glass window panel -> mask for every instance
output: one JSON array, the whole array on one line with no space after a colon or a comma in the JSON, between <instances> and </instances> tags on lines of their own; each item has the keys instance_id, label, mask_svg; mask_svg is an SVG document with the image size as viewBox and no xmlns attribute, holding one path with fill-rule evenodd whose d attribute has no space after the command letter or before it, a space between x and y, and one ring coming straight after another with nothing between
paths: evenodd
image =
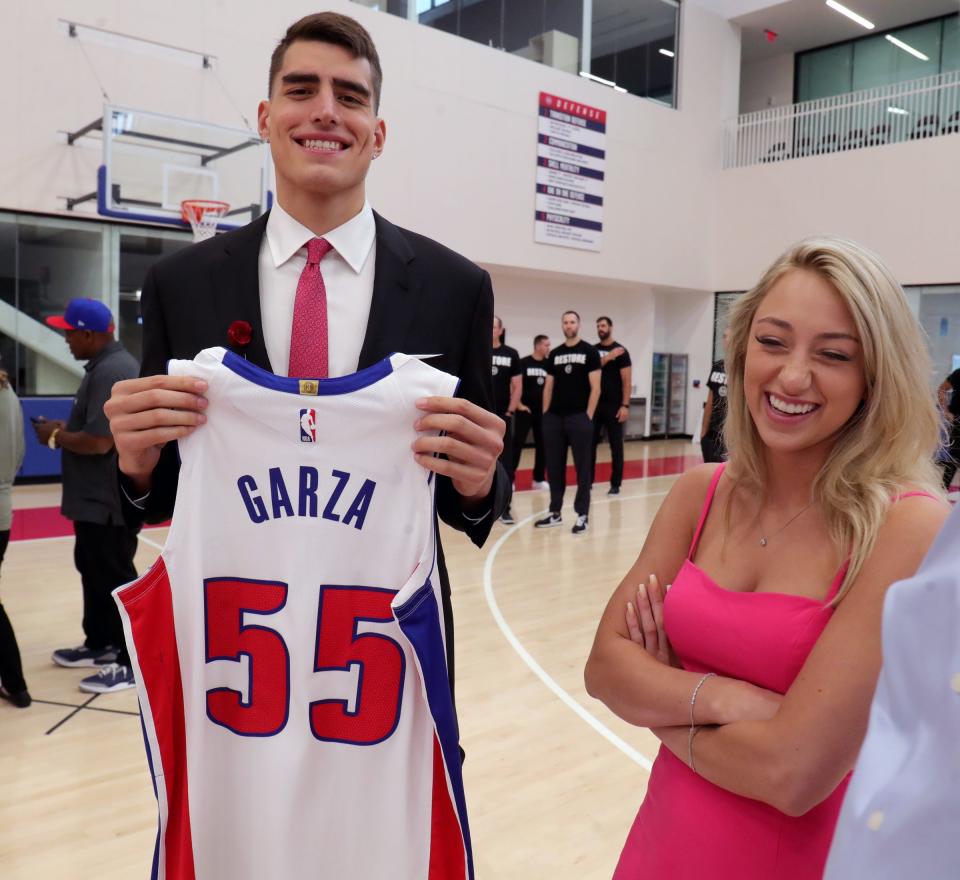
<instances>
[{"instance_id":1,"label":"glass window panel","mask_svg":"<svg viewBox=\"0 0 960 880\"><path fill-rule=\"evenodd\" d=\"M955 70L960 69L960 15L954 15L943 20L943 25L941 55L941 71Z\"/></svg>"},{"instance_id":2,"label":"glass window panel","mask_svg":"<svg viewBox=\"0 0 960 880\"><path fill-rule=\"evenodd\" d=\"M852 91L893 84L899 81L898 67L899 57L903 51L882 37L871 37L853 43L853 70Z\"/></svg>"},{"instance_id":3,"label":"glass window panel","mask_svg":"<svg viewBox=\"0 0 960 880\"><path fill-rule=\"evenodd\" d=\"M675 66L677 51L677 28L678 8L660 0L594 0L592 22L591 73L614 82L631 93L652 98L674 105Z\"/></svg>"},{"instance_id":4,"label":"glass window panel","mask_svg":"<svg viewBox=\"0 0 960 880\"><path fill-rule=\"evenodd\" d=\"M797 100L802 102L846 93L852 90L853 43L846 43L798 55L797 78Z\"/></svg>"},{"instance_id":5,"label":"glass window panel","mask_svg":"<svg viewBox=\"0 0 960 880\"><path fill-rule=\"evenodd\" d=\"M16 268L17 232L14 217L7 215L0 215L0 363L9 376L14 389L20 394L22 374L19 362L19 349L16 343L16 325L18 320L17 305L17 275Z\"/></svg>"},{"instance_id":6,"label":"glass window panel","mask_svg":"<svg viewBox=\"0 0 960 880\"><path fill-rule=\"evenodd\" d=\"M511 52L572 74L579 74L583 17L583 0L532 0L520 2L503 3L503 27L501 47Z\"/></svg>"},{"instance_id":7,"label":"glass window panel","mask_svg":"<svg viewBox=\"0 0 960 880\"><path fill-rule=\"evenodd\" d=\"M83 369L62 357L67 350L65 341L55 342L53 336L37 332L36 323L42 325L48 316L62 314L71 299L82 296L107 301L103 228L98 225L20 216L17 223L17 304L20 316L18 337L19 361L24 371L23 383L19 391L22 395L72 394L79 384ZM55 350L59 358L51 356Z\"/></svg>"},{"instance_id":8,"label":"glass window panel","mask_svg":"<svg viewBox=\"0 0 960 880\"><path fill-rule=\"evenodd\" d=\"M150 267L163 258L192 244L191 235L181 233L153 231L131 232L122 230L119 237L119 313L117 322L119 339L127 349L138 361L142 361L142 331L140 307L140 295L144 279Z\"/></svg>"},{"instance_id":9,"label":"glass window panel","mask_svg":"<svg viewBox=\"0 0 960 880\"><path fill-rule=\"evenodd\" d=\"M904 49L896 47L895 62L896 81L900 82L938 74L940 67L940 49L942 26L941 21L937 20L892 31L890 35L927 57L927 61L918 58ZM890 43L883 37L878 37L885 42Z\"/></svg>"}]
</instances>

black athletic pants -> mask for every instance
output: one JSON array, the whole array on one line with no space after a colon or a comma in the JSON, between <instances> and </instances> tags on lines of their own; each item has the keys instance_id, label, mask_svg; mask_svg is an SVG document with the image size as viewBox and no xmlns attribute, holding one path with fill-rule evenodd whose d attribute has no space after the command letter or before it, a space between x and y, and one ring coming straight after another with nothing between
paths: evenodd
<instances>
[{"instance_id":1,"label":"black athletic pants","mask_svg":"<svg viewBox=\"0 0 960 880\"><path fill-rule=\"evenodd\" d=\"M514 416L513 473L516 473L529 431L533 431L535 450L535 457L533 471L533 482L542 482L545 478L545 457L542 427L542 417L540 413L527 412L518 410Z\"/></svg>"},{"instance_id":2,"label":"black athletic pants","mask_svg":"<svg viewBox=\"0 0 960 880\"><path fill-rule=\"evenodd\" d=\"M612 468L610 482L611 488L619 488L622 484L624 464L624 437L623 424L618 421L617 416L619 409L612 410L602 410L598 407L593 420L594 427L591 472L592 480L595 480L595 472L597 448L600 442L602 428L606 428L611 454L611 462Z\"/></svg>"},{"instance_id":3,"label":"black athletic pants","mask_svg":"<svg viewBox=\"0 0 960 880\"><path fill-rule=\"evenodd\" d=\"M721 436L715 433L709 432L702 437L700 442L704 463L715 462L723 462L726 457L726 450Z\"/></svg>"},{"instance_id":4,"label":"black athletic pants","mask_svg":"<svg viewBox=\"0 0 960 880\"><path fill-rule=\"evenodd\" d=\"M133 560L137 547L137 533L125 526L106 525L74 521L75 539L74 559L76 567L81 576L83 591L83 627L86 647L97 650L112 646L119 650L118 663L130 666L119 611L111 594L114 589L135 579L137 575Z\"/></svg>"},{"instance_id":5,"label":"black athletic pants","mask_svg":"<svg viewBox=\"0 0 960 880\"><path fill-rule=\"evenodd\" d=\"M589 513L591 485L591 454L593 439L593 424L585 411L568 415L559 415L550 411L543 416L543 432L550 489L550 511L557 514L561 511L566 485L566 464L568 447L572 449L577 478L577 491L573 507L577 514L585 516Z\"/></svg>"},{"instance_id":6,"label":"black athletic pants","mask_svg":"<svg viewBox=\"0 0 960 880\"><path fill-rule=\"evenodd\" d=\"M0 605L0 682L8 693L17 693L27 689L26 683L23 677L22 665L19 650L14 631L1 602ZM0 531L0 565L2 563L9 540L10 530Z\"/></svg>"}]
</instances>

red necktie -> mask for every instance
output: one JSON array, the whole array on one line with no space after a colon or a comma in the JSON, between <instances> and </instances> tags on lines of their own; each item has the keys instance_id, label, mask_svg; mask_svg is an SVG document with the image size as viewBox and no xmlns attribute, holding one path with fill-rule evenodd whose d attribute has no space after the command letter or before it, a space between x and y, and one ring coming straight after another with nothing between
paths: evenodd
<instances>
[{"instance_id":1,"label":"red necktie","mask_svg":"<svg viewBox=\"0 0 960 880\"><path fill-rule=\"evenodd\" d=\"M299 280L296 293L292 325L288 376L302 378L323 378L328 376L328 329L326 291L319 261L333 248L324 238L313 238L307 244L307 261Z\"/></svg>"}]
</instances>

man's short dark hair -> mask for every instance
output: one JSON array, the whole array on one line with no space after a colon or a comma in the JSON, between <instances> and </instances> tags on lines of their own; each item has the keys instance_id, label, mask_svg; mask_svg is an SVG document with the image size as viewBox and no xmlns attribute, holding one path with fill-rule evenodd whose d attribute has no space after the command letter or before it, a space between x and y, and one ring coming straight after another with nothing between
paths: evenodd
<instances>
[{"instance_id":1,"label":"man's short dark hair","mask_svg":"<svg viewBox=\"0 0 960 880\"><path fill-rule=\"evenodd\" d=\"M601 316L596 319L597 324L601 321L605 321L608 325L613 326L613 322L612 319L606 316Z\"/></svg>"},{"instance_id":2,"label":"man's short dark hair","mask_svg":"<svg viewBox=\"0 0 960 880\"><path fill-rule=\"evenodd\" d=\"M268 97L272 95L274 81L282 66L286 50L296 41L314 41L340 46L351 52L353 57L366 59L370 64L373 76L372 83L374 112L378 112L382 85L382 71L376 47L368 31L353 18L334 12L321 12L306 16L291 25L272 53L269 72Z\"/></svg>"},{"instance_id":3,"label":"man's short dark hair","mask_svg":"<svg viewBox=\"0 0 960 880\"><path fill-rule=\"evenodd\" d=\"M543 334L539 334L534 337L533 342L534 347L538 346L540 343L549 339L547 335Z\"/></svg>"},{"instance_id":4,"label":"man's short dark hair","mask_svg":"<svg viewBox=\"0 0 960 880\"><path fill-rule=\"evenodd\" d=\"M577 317L578 323L581 319L579 313L574 310L570 309L563 312L562 317L564 317L569 314L572 314Z\"/></svg>"}]
</instances>

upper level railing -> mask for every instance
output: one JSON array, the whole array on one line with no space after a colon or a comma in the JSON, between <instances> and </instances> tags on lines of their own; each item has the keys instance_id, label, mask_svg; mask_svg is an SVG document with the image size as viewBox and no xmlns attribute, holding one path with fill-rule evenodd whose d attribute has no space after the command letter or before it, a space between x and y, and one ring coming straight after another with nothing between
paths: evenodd
<instances>
[{"instance_id":1,"label":"upper level railing","mask_svg":"<svg viewBox=\"0 0 960 880\"><path fill-rule=\"evenodd\" d=\"M915 139L960 133L960 71L955 70L919 79L746 114L728 121L724 147L724 168L733 168L869 147Z\"/></svg>"}]
</instances>

